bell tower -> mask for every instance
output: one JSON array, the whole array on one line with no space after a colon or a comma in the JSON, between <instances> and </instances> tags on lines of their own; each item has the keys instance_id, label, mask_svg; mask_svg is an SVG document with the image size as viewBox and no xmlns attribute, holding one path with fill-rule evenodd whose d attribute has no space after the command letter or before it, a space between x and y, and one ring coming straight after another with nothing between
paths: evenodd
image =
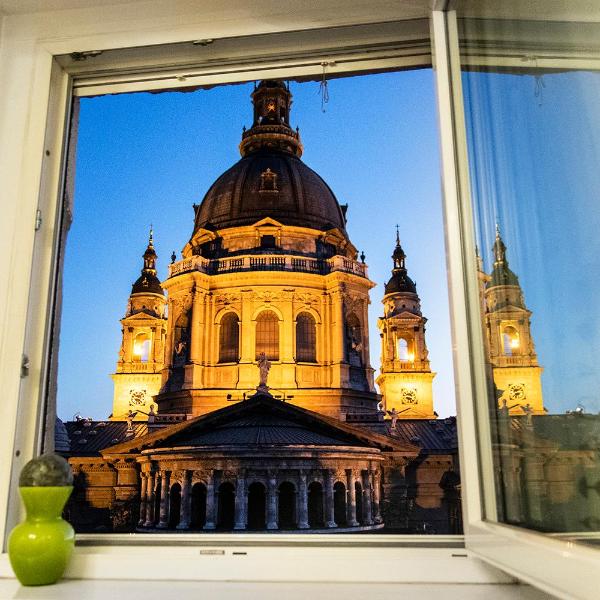
<instances>
[{"instance_id":1,"label":"bell tower","mask_svg":"<svg viewBox=\"0 0 600 600\"><path fill-rule=\"evenodd\" d=\"M382 342L381 371L377 381L384 399L384 408L388 411L395 409L401 418L421 418L428 419L437 418L434 412L432 383L436 373L431 372L425 336L425 325L427 320L421 313L420 301L415 284L408 275L405 263L406 256L400 244L399 234L397 229L395 249L392 256L393 264L392 276L385 286L385 292L383 300L384 316L378 319L378 326Z\"/></svg>"},{"instance_id":2,"label":"bell tower","mask_svg":"<svg viewBox=\"0 0 600 600\"><path fill-rule=\"evenodd\" d=\"M123 420L130 411L134 411L136 420L145 420L153 402L153 396L159 392L164 358L164 344L167 322L165 315L165 298L163 289L157 276L156 265L157 256L153 244L153 233L151 228L148 245L143 255L143 266L140 277L133 284L125 316L121 321L122 327L122 340L116 372L112 375L114 389L112 420Z\"/></svg>"},{"instance_id":3,"label":"bell tower","mask_svg":"<svg viewBox=\"0 0 600 600\"><path fill-rule=\"evenodd\" d=\"M491 275L487 279L484 291L484 324L487 340L488 360L492 367L494 381L499 399L499 406L506 404L511 414L520 414L529 413L544 414L541 380L542 369L538 364L530 328L530 318L532 313L525 306L523 293L516 274L510 269L506 255L506 248L497 225L493 249L494 261Z\"/></svg>"}]
</instances>

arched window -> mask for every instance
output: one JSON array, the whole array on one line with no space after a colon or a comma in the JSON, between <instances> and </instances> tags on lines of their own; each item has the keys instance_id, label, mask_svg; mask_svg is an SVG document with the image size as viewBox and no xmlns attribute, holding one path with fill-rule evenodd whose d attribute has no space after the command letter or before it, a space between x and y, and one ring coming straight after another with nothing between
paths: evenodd
<instances>
[{"instance_id":1,"label":"arched window","mask_svg":"<svg viewBox=\"0 0 600 600\"><path fill-rule=\"evenodd\" d=\"M358 366L362 366L362 354L363 348L362 331L360 321L354 313L352 313L347 316L346 323L346 346L347 358L351 365Z\"/></svg>"},{"instance_id":2,"label":"arched window","mask_svg":"<svg viewBox=\"0 0 600 600\"><path fill-rule=\"evenodd\" d=\"M520 345L520 340L518 331L512 326L508 326L503 329L502 337L503 353L507 356L512 356L519 353Z\"/></svg>"},{"instance_id":3,"label":"arched window","mask_svg":"<svg viewBox=\"0 0 600 600\"><path fill-rule=\"evenodd\" d=\"M135 336L133 344L133 349L132 356L134 362L148 362L150 353L150 338L148 334L144 333L140 333Z\"/></svg>"},{"instance_id":4,"label":"arched window","mask_svg":"<svg viewBox=\"0 0 600 600\"><path fill-rule=\"evenodd\" d=\"M397 341L397 354L398 360L407 361L409 360L409 353L408 344L407 340L403 338L399 338Z\"/></svg>"},{"instance_id":5,"label":"arched window","mask_svg":"<svg viewBox=\"0 0 600 600\"><path fill-rule=\"evenodd\" d=\"M224 363L235 362L239 361L239 321L238 317L235 313L231 312L223 316L220 323L219 338L219 362Z\"/></svg>"},{"instance_id":6,"label":"arched window","mask_svg":"<svg viewBox=\"0 0 600 600\"><path fill-rule=\"evenodd\" d=\"M296 360L299 362L316 362L316 325L314 317L308 313L302 313L298 315L296 322Z\"/></svg>"},{"instance_id":7,"label":"arched window","mask_svg":"<svg viewBox=\"0 0 600 600\"><path fill-rule=\"evenodd\" d=\"M256 321L256 358L258 358L261 352L264 352L269 360L279 360L279 320L276 314L269 309L260 313Z\"/></svg>"}]
</instances>

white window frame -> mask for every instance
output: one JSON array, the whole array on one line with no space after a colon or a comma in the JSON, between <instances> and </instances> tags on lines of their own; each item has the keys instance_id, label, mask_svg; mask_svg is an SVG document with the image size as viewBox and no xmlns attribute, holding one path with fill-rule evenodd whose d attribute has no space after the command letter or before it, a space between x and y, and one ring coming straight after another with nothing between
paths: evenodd
<instances>
[{"instance_id":1,"label":"white window frame","mask_svg":"<svg viewBox=\"0 0 600 600\"><path fill-rule=\"evenodd\" d=\"M54 57L74 52L140 47L298 30L310 38L310 29L417 18L427 15L428 2L394 3L377 0L369 2L322 2L316 9L298 8L293 15L272 15L281 2L250 3L231 0L226 20L217 1L203 3L203 15L174 3L144 2L146 13L141 16L133 3L124 3L106 17L106 9L93 7L4 17L0 38L0 176L2 187L0 286L0 373L3 395L3 416L0 422L0 513L0 537L5 551L6 533L22 515L16 492L17 474L41 445L43 414L40 400L44 395L48 327L60 224L59 193L63 186L65 136L73 79ZM493 507L491 448L489 426L481 410L485 392L481 333L477 318L473 230L455 13L436 10L429 12L438 101L447 246L453 320L466 552L456 546L456 537L384 536L366 545L364 536L326 536L278 537L278 543L264 543L266 538L249 534L205 538L184 546L180 536L144 536L144 542L130 536L110 536L111 545L100 545L92 538L78 548L68 573L71 577L215 579L320 581L507 582L512 579L472 556L563 597L595 597L600 585L600 558L594 551L572 543L485 520L483 507ZM331 56L319 56L317 39L314 57L310 61L271 60L246 68L247 79L318 74ZM188 71L181 75L180 65L169 71L167 87L242 80L238 72ZM131 90L147 84L101 76L92 84L97 93ZM379 56L383 68L406 65L407 55L400 52L395 57ZM0 556L0 577L12 574L5 553ZM167 553L156 553L156 546L173 545ZM374 68L372 57L364 57L364 68ZM298 569L298 553L302 551L302 570ZM76 93L92 93L81 86ZM135 55L129 69L136 71ZM35 232L39 214L43 222ZM28 369L28 376L21 378L22 369Z\"/></svg>"},{"instance_id":2,"label":"white window frame","mask_svg":"<svg viewBox=\"0 0 600 600\"><path fill-rule=\"evenodd\" d=\"M459 450L461 466L463 510L466 547L477 556L511 574L548 592L564 598L597 598L600 587L600 555L596 550L568 540L497 522L491 435L488 413L488 395L477 282L475 237L470 190L465 121L461 79L461 60L456 12L435 11L432 15L434 64L436 68L442 156L443 183L451 304L459 428ZM592 69L600 69L600 61L595 57L576 55L559 57L555 56L539 57L535 66ZM515 52L513 56L486 56L489 66L523 66L523 55ZM479 56L472 56L464 61L469 64L487 64Z\"/></svg>"}]
</instances>

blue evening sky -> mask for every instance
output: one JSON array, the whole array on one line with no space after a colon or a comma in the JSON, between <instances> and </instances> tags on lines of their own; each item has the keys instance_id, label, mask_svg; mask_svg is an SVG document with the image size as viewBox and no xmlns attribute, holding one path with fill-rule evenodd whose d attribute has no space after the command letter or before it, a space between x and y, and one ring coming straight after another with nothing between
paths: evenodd
<instances>
[{"instance_id":1,"label":"blue evening sky","mask_svg":"<svg viewBox=\"0 0 600 600\"><path fill-rule=\"evenodd\" d=\"M471 168L472 192L476 205L479 245L485 252L487 270L497 220L506 244L511 268L519 277L528 309L532 311L532 330L540 365L545 369L542 378L545 406L554 413L576 408L579 403L588 412L600 412L600 371L597 366L600 353L600 278L600 114L597 108L600 95L600 74L588 72L546 73L541 80L531 75L473 73L463 74Z\"/></svg>"},{"instance_id":2,"label":"blue evening sky","mask_svg":"<svg viewBox=\"0 0 600 600\"><path fill-rule=\"evenodd\" d=\"M87 417L106 418L111 411L113 390L110 375L115 370L121 335L119 319L123 317L132 282L139 276L150 223L154 225L159 274L164 279L172 250L179 253L190 237L193 226L192 204L200 202L212 182L239 158L238 146L243 125L251 126L250 83L184 93L137 93L82 99L77 154L74 221L68 238L64 278L64 299L60 348L58 414L67 421L78 411ZM353 244L366 254L370 278L378 285L371 293L370 320L370 345L373 368L379 367L380 341L376 321L382 312L383 285L389 277L397 222L411 277L416 280L424 314L428 318L427 337L432 369L438 373L434 381L435 405L440 416L455 414L434 91L431 69L332 80L329 84L330 101L323 114L317 83L290 83L294 98L291 122L299 126L305 149L303 160L326 180L341 203L348 203L348 231Z\"/></svg>"}]
</instances>

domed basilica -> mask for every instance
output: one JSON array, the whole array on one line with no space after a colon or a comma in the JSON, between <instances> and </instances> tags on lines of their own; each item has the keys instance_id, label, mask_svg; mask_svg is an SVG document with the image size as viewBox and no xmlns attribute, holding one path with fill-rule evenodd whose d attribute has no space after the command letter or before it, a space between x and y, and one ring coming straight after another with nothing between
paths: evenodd
<instances>
[{"instance_id":1,"label":"domed basilica","mask_svg":"<svg viewBox=\"0 0 600 600\"><path fill-rule=\"evenodd\" d=\"M377 380L382 395L377 394L369 354L368 305L372 282L346 231L346 210L323 179L301 161L303 148L298 130L290 127L291 92L282 81L261 81L252 94L253 124L244 130L239 148L242 158L218 178L195 209L194 229L179 261L174 254L165 281L158 280L152 231L139 278L133 285L122 325L122 342L115 374L112 416L105 421L82 420L66 424L67 453L78 483L70 505L71 519L82 532L102 526L111 530L148 531L170 528L180 530L360 531L385 528L391 531L457 533L461 527L455 419L436 419L429 360L419 296L405 265L406 258L398 234L378 325L382 342L381 371ZM541 370L530 352L527 373L534 387ZM520 304L520 328L529 314Z\"/></svg>"}]
</instances>

